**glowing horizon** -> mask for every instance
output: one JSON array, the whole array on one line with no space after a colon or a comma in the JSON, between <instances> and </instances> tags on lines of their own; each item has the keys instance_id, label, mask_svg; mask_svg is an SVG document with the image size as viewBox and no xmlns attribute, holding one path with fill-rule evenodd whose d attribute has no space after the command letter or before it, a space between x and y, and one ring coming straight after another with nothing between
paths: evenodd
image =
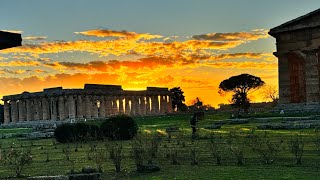
<instances>
[{"instance_id":1,"label":"glowing horizon","mask_svg":"<svg viewBox=\"0 0 320 180\"><path fill-rule=\"evenodd\" d=\"M288 1L273 3L263 1L259 2L238 1L227 2L203 0L199 1L169 1L153 2L143 0L136 2L126 1L125 6L130 8L123 10L124 2L111 2L96 0L94 4L87 2L57 0L53 2L32 1L24 2L13 0L3 4L3 9L0 13L6 19L0 22L1 29L9 31L22 33L23 41L23 46L0 51L0 84L6 85L0 89L0 96L15 94L19 94L25 91L36 92L52 87L75 88L83 88L83 84L100 84L121 85L124 90L144 90L148 87L181 87L189 105L197 96L205 103L216 107L222 103L228 103L229 96L222 97L218 93L218 87L220 82L229 77L245 73L260 77L268 85L277 86L278 82L277 60L272 54L275 50L275 40L267 34L270 29L292 19L310 12L320 5L319 1L311 0L306 4L297 0L290 1L291 7L287 7ZM266 101L261 95L261 91L256 91L250 95L251 101L256 102ZM12 14L11 9L17 10Z\"/></svg>"}]
</instances>

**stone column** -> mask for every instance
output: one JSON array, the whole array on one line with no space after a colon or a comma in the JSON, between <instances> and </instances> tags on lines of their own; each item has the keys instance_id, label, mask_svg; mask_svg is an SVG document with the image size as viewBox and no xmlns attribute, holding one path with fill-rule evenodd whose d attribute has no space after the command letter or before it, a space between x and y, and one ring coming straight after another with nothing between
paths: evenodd
<instances>
[{"instance_id":1,"label":"stone column","mask_svg":"<svg viewBox=\"0 0 320 180\"><path fill-rule=\"evenodd\" d=\"M145 96L140 96L140 113L141 115L145 115L146 113L146 109Z\"/></svg>"},{"instance_id":2,"label":"stone column","mask_svg":"<svg viewBox=\"0 0 320 180\"><path fill-rule=\"evenodd\" d=\"M150 97L148 96L146 96L146 113L148 116L151 112L150 111Z\"/></svg>"},{"instance_id":3,"label":"stone column","mask_svg":"<svg viewBox=\"0 0 320 180\"><path fill-rule=\"evenodd\" d=\"M9 124L10 122L10 106L7 100L5 100L4 103L4 124Z\"/></svg>"},{"instance_id":4,"label":"stone column","mask_svg":"<svg viewBox=\"0 0 320 180\"><path fill-rule=\"evenodd\" d=\"M124 113L124 108L123 104L124 98L125 97L121 96L119 98L119 113L122 114Z\"/></svg>"},{"instance_id":5,"label":"stone column","mask_svg":"<svg viewBox=\"0 0 320 180\"><path fill-rule=\"evenodd\" d=\"M87 118L91 118L91 105L90 96L89 95L85 95L85 97L84 102L85 100L84 104L85 104L84 110L85 112L84 117Z\"/></svg>"},{"instance_id":6,"label":"stone column","mask_svg":"<svg viewBox=\"0 0 320 180\"><path fill-rule=\"evenodd\" d=\"M143 101L141 96L137 96L137 113L138 115L142 115L142 106L143 102L141 101Z\"/></svg>"},{"instance_id":7,"label":"stone column","mask_svg":"<svg viewBox=\"0 0 320 180\"><path fill-rule=\"evenodd\" d=\"M33 99L34 105L34 120L39 121L40 119L41 117L42 119L41 104L40 100L39 98L35 98Z\"/></svg>"},{"instance_id":8,"label":"stone column","mask_svg":"<svg viewBox=\"0 0 320 180\"><path fill-rule=\"evenodd\" d=\"M34 117L33 114L34 116L33 107L31 104L31 99L26 99L26 120L28 121L32 121Z\"/></svg>"},{"instance_id":9,"label":"stone column","mask_svg":"<svg viewBox=\"0 0 320 180\"><path fill-rule=\"evenodd\" d=\"M305 69L306 69L305 73L306 81L306 100L307 104L318 104L320 99L319 84L319 79L318 62L318 58L316 53L319 51L317 50L306 51L306 65Z\"/></svg>"},{"instance_id":10,"label":"stone column","mask_svg":"<svg viewBox=\"0 0 320 180\"><path fill-rule=\"evenodd\" d=\"M10 105L11 103L11 118L13 123L19 122L18 121L18 113L16 100L11 100Z\"/></svg>"},{"instance_id":11,"label":"stone column","mask_svg":"<svg viewBox=\"0 0 320 180\"><path fill-rule=\"evenodd\" d=\"M131 113L132 115L136 115L137 113L137 103L138 105L136 96L132 96L131 99Z\"/></svg>"},{"instance_id":12,"label":"stone column","mask_svg":"<svg viewBox=\"0 0 320 180\"><path fill-rule=\"evenodd\" d=\"M117 101L116 97L113 97L112 100L112 114L118 114L118 110Z\"/></svg>"},{"instance_id":13,"label":"stone column","mask_svg":"<svg viewBox=\"0 0 320 180\"><path fill-rule=\"evenodd\" d=\"M42 100L42 120L48 120L49 118L49 108L48 99L45 97L43 97Z\"/></svg>"},{"instance_id":14,"label":"stone column","mask_svg":"<svg viewBox=\"0 0 320 180\"><path fill-rule=\"evenodd\" d=\"M158 114L159 112L159 100L157 95L155 95L151 97L152 101L151 104L152 102L152 114Z\"/></svg>"},{"instance_id":15,"label":"stone column","mask_svg":"<svg viewBox=\"0 0 320 180\"><path fill-rule=\"evenodd\" d=\"M129 104L130 99L129 96L126 96L125 99L125 114L129 114L127 115L131 114L130 103Z\"/></svg>"},{"instance_id":16,"label":"stone column","mask_svg":"<svg viewBox=\"0 0 320 180\"><path fill-rule=\"evenodd\" d=\"M98 106L98 100L97 102L98 97L97 96L93 96L92 105L93 103L92 108L92 117L94 118L98 118L99 117Z\"/></svg>"},{"instance_id":17,"label":"stone column","mask_svg":"<svg viewBox=\"0 0 320 180\"><path fill-rule=\"evenodd\" d=\"M100 96L99 100L100 99L99 117L106 117L106 109L105 104L106 106L105 97L104 96Z\"/></svg>"},{"instance_id":18,"label":"stone column","mask_svg":"<svg viewBox=\"0 0 320 180\"><path fill-rule=\"evenodd\" d=\"M107 115L111 115L112 113L112 98L109 96L107 96L106 99L106 113Z\"/></svg>"},{"instance_id":19,"label":"stone column","mask_svg":"<svg viewBox=\"0 0 320 180\"><path fill-rule=\"evenodd\" d=\"M63 96L59 96L58 98L58 102L59 116L59 120L64 120L65 118L65 109L64 105L65 105L64 101L64 97Z\"/></svg>"},{"instance_id":20,"label":"stone column","mask_svg":"<svg viewBox=\"0 0 320 180\"><path fill-rule=\"evenodd\" d=\"M54 97L50 97L50 120L56 121L57 119L57 105L56 98Z\"/></svg>"},{"instance_id":21,"label":"stone column","mask_svg":"<svg viewBox=\"0 0 320 180\"><path fill-rule=\"evenodd\" d=\"M290 80L289 69L288 58L286 54L275 53L275 54L278 58L278 67L279 85L279 104L285 104L290 103Z\"/></svg>"},{"instance_id":22,"label":"stone column","mask_svg":"<svg viewBox=\"0 0 320 180\"><path fill-rule=\"evenodd\" d=\"M167 104L168 112L171 113L173 112L172 103L172 98L171 100L172 97L168 95L167 96Z\"/></svg>"},{"instance_id":23,"label":"stone column","mask_svg":"<svg viewBox=\"0 0 320 180\"><path fill-rule=\"evenodd\" d=\"M162 95L160 95L160 112L161 114L165 114L167 111L166 104L167 104L166 100L166 96Z\"/></svg>"},{"instance_id":24,"label":"stone column","mask_svg":"<svg viewBox=\"0 0 320 180\"><path fill-rule=\"evenodd\" d=\"M153 95L149 98L151 98L151 114L156 114L156 99L154 95Z\"/></svg>"},{"instance_id":25,"label":"stone column","mask_svg":"<svg viewBox=\"0 0 320 180\"><path fill-rule=\"evenodd\" d=\"M83 113L84 109L83 106L82 97L81 95L77 95L76 98L77 99L76 102L76 116L78 119L82 119L83 117L84 111Z\"/></svg>"},{"instance_id":26,"label":"stone column","mask_svg":"<svg viewBox=\"0 0 320 180\"><path fill-rule=\"evenodd\" d=\"M155 102L156 107L155 108L156 114L159 114L160 112L159 97L159 95L158 95L155 97L156 103Z\"/></svg>"},{"instance_id":27,"label":"stone column","mask_svg":"<svg viewBox=\"0 0 320 180\"><path fill-rule=\"evenodd\" d=\"M25 121L26 119L26 114L25 109L26 111L25 106L25 100L19 100L18 105L19 122L21 121Z\"/></svg>"},{"instance_id":28,"label":"stone column","mask_svg":"<svg viewBox=\"0 0 320 180\"><path fill-rule=\"evenodd\" d=\"M68 105L69 115L68 113L69 117L67 118L71 119L75 119L76 112L75 111L75 101L73 95L69 95L68 98Z\"/></svg>"}]
</instances>

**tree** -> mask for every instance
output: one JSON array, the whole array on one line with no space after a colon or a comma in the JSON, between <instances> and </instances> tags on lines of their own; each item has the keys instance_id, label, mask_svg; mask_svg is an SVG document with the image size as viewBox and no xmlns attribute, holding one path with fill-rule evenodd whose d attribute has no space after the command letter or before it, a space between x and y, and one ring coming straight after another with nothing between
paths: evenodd
<instances>
[{"instance_id":1,"label":"tree","mask_svg":"<svg viewBox=\"0 0 320 180\"><path fill-rule=\"evenodd\" d=\"M275 106L278 103L279 97L276 86L268 85L266 87L265 85L262 91L264 98L268 100L270 99L274 104Z\"/></svg>"},{"instance_id":2,"label":"tree","mask_svg":"<svg viewBox=\"0 0 320 180\"><path fill-rule=\"evenodd\" d=\"M185 96L182 94L184 93L180 87L175 87L171 89L170 90L172 94L172 105L173 109L176 109L178 111L186 111L187 109L187 107L184 102L185 102Z\"/></svg>"},{"instance_id":3,"label":"tree","mask_svg":"<svg viewBox=\"0 0 320 180\"><path fill-rule=\"evenodd\" d=\"M253 75L246 74L242 74L237 76L233 76L228 79L222 81L219 86L219 93L221 96L224 92L227 93L232 92L233 94L231 102L232 102L234 107L239 108L239 113L242 108L246 114L247 113L250 106L250 101L248 97L248 93L255 89L259 88L265 84L264 81L262 81L260 77L253 76Z\"/></svg>"},{"instance_id":4,"label":"tree","mask_svg":"<svg viewBox=\"0 0 320 180\"><path fill-rule=\"evenodd\" d=\"M189 106L189 109L192 111L202 111L203 109L203 103L198 97L194 100L193 100L191 104L193 105Z\"/></svg>"}]
</instances>

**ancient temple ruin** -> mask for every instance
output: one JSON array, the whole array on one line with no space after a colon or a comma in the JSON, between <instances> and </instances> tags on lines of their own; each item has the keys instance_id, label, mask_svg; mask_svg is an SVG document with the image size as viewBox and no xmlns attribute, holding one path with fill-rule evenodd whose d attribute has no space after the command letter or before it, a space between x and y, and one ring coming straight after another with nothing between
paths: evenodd
<instances>
[{"instance_id":1,"label":"ancient temple ruin","mask_svg":"<svg viewBox=\"0 0 320 180\"><path fill-rule=\"evenodd\" d=\"M21 94L5 96L3 97L4 105L4 124L28 121L54 121L103 118L115 114L142 115L154 115L170 113L172 112L171 92L167 88L147 87L147 90L135 91L123 90L121 86L113 85L85 84L84 89L65 89L59 87L44 89L43 92L33 92L35 93L24 92Z\"/></svg>"},{"instance_id":2,"label":"ancient temple ruin","mask_svg":"<svg viewBox=\"0 0 320 180\"><path fill-rule=\"evenodd\" d=\"M4 49L9 48L20 46L21 46L22 38L21 39L21 34L14 33L8 32L0 31L0 50Z\"/></svg>"},{"instance_id":3,"label":"ancient temple ruin","mask_svg":"<svg viewBox=\"0 0 320 180\"><path fill-rule=\"evenodd\" d=\"M319 55L320 39L320 9L319 9L310 13L292 20L270 30L269 34L276 38L276 42L277 50L274 54L278 59L279 83L279 105L287 109L288 107L305 110L319 109L320 95L320 59Z\"/></svg>"}]
</instances>

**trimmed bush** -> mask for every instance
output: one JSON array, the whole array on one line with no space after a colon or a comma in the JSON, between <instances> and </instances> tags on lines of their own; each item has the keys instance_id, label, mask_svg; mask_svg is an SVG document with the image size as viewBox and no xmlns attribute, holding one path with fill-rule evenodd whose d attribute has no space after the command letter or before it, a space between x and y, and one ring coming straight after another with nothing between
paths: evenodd
<instances>
[{"instance_id":1,"label":"trimmed bush","mask_svg":"<svg viewBox=\"0 0 320 180\"><path fill-rule=\"evenodd\" d=\"M54 134L55 138L57 141L62 143L73 142L74 138L73 135L74 137L73 129L74 129L72 124L63 124L59 126L54 130Z\"/></svg>"},{"instance_id":2,"label":"trimmed bush","mask_svg":"<svg viewBox=\"0 0 320 180\"><path fill-rule=\"evenodd\" d=\"M117 116L113 116L107 119L101 124L100 129L104 136L108 138L120 140L126 140L130 139L136 135L138 130L138 126L134 120L131 116L123 115L115 115Z\"/></svg>"},{"instance_id":3,"label":"trimmed bush","mask_svg":"<svg viewBox=\"0 0 320 180\"><path fill-rule=\"evenodd\" d=\"M57 141L62 143L73 142L88 140L93 139L97 139L99 138L101 133L100 132L99 127L95 125L91 125L84 123L77 123L73 124L63 124L57 127L54 132L54 135Z\"/></svg>"}]
</instances>

